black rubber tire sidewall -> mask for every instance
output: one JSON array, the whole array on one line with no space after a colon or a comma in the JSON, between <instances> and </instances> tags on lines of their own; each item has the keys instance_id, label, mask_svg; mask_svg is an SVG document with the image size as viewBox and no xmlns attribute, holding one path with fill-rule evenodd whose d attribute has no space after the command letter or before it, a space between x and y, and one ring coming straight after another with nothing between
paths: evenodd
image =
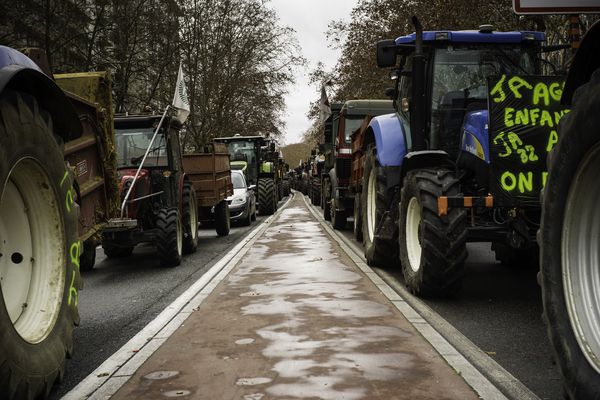
<instances>
[{"instance_id":1,"label":"black rubber tire sidewall","mask_svg":"<svg viewBox=\"0 0 600 400\"><path fill-rule=\"evenodd\" d=\"M194 227L191 226L191 219L192 212L198 213L197 206L197 202L192 202L196 195L195 191L191 183L186 181L183 185L182 200L183 204L182 205L182 221L184 233L183 242L183 254L190 254L196 252L198 243L198 226ZM192 210L192 203L196 204L195 210ZM195 229L195 235L193 235L192 229Z\"/></svg>"},{"instance_id":2,"label":"black rubber tire sidewall","mask_svg":"<svg viewBox=\"0 0 600 400\"><path fill-rule=\"evenodd\" d=\"M552 152L548 178L544 192L540 238L541 256L541 276L544 316L549 336L562 377L567 395L572 399L600 399L600 376L590 365L581 351L574 334L568 315L563 286L561 245L562 239L562 224L568 192L579 165L586 153L600 142L599 128L600 124L600 69L593 74L591 81L577 90L575 96L571 113L563 117L559 124L559 142Z\"/></svg>"},{"instance_id":3,"label":"black rubber tire sidewall","mask_svg":"<svg viewBox=\"0 0 600 400\"><path fill-rule=\"evenodd\" d=\"M54 327L44 340L37 344L31 344L24 341L14 329L6 311L3 297L0 296L0 374L0 398L8 398L10 393L16 398L41 397L47 395L54 381L62 375L66 356L72 353L72 331L74 326L79 324L79 317L77 305L77 292L81 287L81 282L77 256L77 263L72 261L70 255L71 247L75 245L74 250L81 254L81 245L78 240L78 217L79 209L74 202L69 212L66 204L67 192L72 190L73 178L71 173L63 180L67 171L61 150L54 138L49 115L39 108L36 101L30 96L12 91L5 91L0 97L0 193L4 187L10 168L22 157L32 157L40 163L50 179L60 210L65 231L66 242L64 249L66 260L62 303ZM72 281L75 292L71 294L71 304L69 304L69 297Z\"/></svg>"},{"instance_id":4,"label":"black rubber tire sidewall","mask_svg":"<svg viewBox=\"0 0 600 400\"><path fill-rule=\"evenodd\" d=\"M228 235L230 231L230 225L231 225L229 208L227 202L224 200L215 206L215 230L218 236L222 237Z\"/></svg>"}]
</instances>

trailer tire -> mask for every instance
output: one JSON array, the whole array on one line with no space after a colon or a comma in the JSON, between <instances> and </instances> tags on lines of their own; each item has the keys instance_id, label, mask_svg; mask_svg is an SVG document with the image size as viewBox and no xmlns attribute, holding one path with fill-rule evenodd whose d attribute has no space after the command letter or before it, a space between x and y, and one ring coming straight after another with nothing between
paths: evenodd
<instances>
[{"instance_id":1,"label":"trailer tire","mask_svg":"<svg viewBox=\"0 0 600 400\"><path fill-rule=\"evenodd\" d=\"M184 231L183 244L183 254L190 254L196 252L198 243L198 208L195 190L190 182L184 182L182 194L182 219Z\"/></svg>"},{"instance_id":2,"label":"trailer tire","mask_svg":"<svg viewBox=\"0 0 600 400\"><path fill-rule=\"evenodd\" d=\"M338 205L335 197L332 198L331 213L331 220L333 227L337 230L341 230L345 229L347 220L347 216L345 211L338 210Z\"/></svg>"},{"instance_id":3,"label":"trailer tire","mask_svg":"<svg viewBox=\"0 0 600 400\"><path fill-rule=\"evenodd\" d=\"M447 296L456 293L460 288L464 272L464 263L467 257L466 243L467 239L466 219L467 215L465 208L449 208L447 216L440 216L438 212L437 199L441 196L460 196L460 183L452 171L440 169L422 169L409 172L404 179L399 210L399 239L400 257L405 283L412 293L421 296Z\"/></svg>"},{"instance_id":4,"label":"trailer tire","mask_svg":"<svg viewBox=\"0 0 600 400\"><path fill-rule=\"evenodd\" d=\"M592 74L591 80L576 90L571 112L562 117L558 129L559 141L548 160L549 173L543 194L542 216L539 240L541 251L541 277L543 308L543 315L555 358L562 376L565 393L571 399L600 399L600 321L599 287L594 285L595 279L587 279L598 270L598 240L593 238L600 222L597 200L600 194L597 176L600 159L600 136L597 131L600 124L600 68ZM571 319L572 314L578 318Z\"/></svg>"},{"instance_id":5,"label":"trailer tire","mask_svg":"<svg viewBox=\"0 0 600 400\"><path fill-rule=\"evenodd\" d=\"M330 184L329 180L324 180L322 186L320 201L323 211L323 218L327 221L331 221L331 204L330 199L328 195L331 191L330 188Z\"/></svg>"},{"instance_id":6,"label":"trailer tire","mask_svg":"<svg viewBox=\"0 0 600 400\"><path fill-rule=\"evenodd\" d=\"M363 244L366 258L368 265L392 268L398 266L398 245L397 240L385 240L375 237L375 231L377 226L377 222L381 220L384 213L387 210L388 202L386 191L385 175L383 175L383 170L379 165L376 155L376 150L372 144L367 151L363 173L363 190L361 194Z\"/></svg>"},{"instance_id":7,"label":"trailer tire","mask_svg":"<svg viewBox=\"0 0 600 400\"><path fill-rule=\"evenodd\" d=\"M84 241L83 246L83 251L80 257L80 271L89 271L93 270L95 264L96 254L96 245L97 247L96 241L88 239L88 240Z\"/></svg>"},{"instance_id":8,"label":"trailer tire","mask_svg":"<svg viewBox=\"0 0 600 400\"><path fill-rule=\"evenodd\" d=\"M54 383L62 378L65 366L65 357L69 357L73 350L72 331L79 323L78 294L81 284L79 265L81 246L78 236L79 207L76 202L73 175L65 165L62 152L53 133L51 117L31 95L6 89L0 96L0 234L3 240L0 246L0 274L3 284L0 288L0 399L31 399L46 397ZM36 272L25 277L20 271ZM19 263L19 270L10 267Z\"/></svg>"},{"instance_id":9,"label":"trailer tire","mask_svg":"<svg viewBox=\"0 0 600 400\"><path fill-rule=\"evenodd\" d=\"M361 207L360 200L360 193L356 193L354 198L353 217L354 218L353 225L353 231L355 240L359 242L363 242L362 223Z\"/></svg>"},{"instance_id":10,"label":"trailer tire","mask_svg":"<svg viewBox=\"0 0 600 400\"><path fill-rule=\"evenodd\" d=\"M223 237L229 235L230 231L231 222L230 217L230 212L229 207L227 201L224 200L215 206L215 229L218 236Z\"/></svg>"},{"instance_id":11,"label":"trailer tire","mask_svg":"<svg viewBox=\"0 0 600 400\"><path fill-rule=\"evenodd\" d=\"M181 220L177 208L164 208L159 211L156 222L157 234L155 238L157 250L161 266L166 267L175 267L181 264L183 249L183 229Z\"/></svg>"},{"instance_id":12,"label":"trailer tire","mask_svg":"<svg viewBox=\"0 0 600 400\"><path fill-rule=\"evenodd\" d=\"M276 195L275 191L274 182L272 178L260 178L258 181L258 187L259 209L261 215L271 215L277 210L276 203Z\"/></svg>"},{"instance_id":13,"label":"trailer tire","mask_svg":"<svg viewBox=\"0 0 600 400\"><path fill-rule=\"evenodd\" d=\"M311 202L312 200L313 205L318 206L320 205L321 201L321 192L320 187L318 184L318 179L314 178L311 185L312 191Z\"/></svg>"}]
</instances>

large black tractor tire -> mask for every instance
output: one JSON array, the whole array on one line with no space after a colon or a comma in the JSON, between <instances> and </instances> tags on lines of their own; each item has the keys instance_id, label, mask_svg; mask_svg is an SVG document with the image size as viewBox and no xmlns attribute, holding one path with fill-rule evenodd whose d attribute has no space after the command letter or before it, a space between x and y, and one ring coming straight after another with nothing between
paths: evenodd
<instances>
[{"instance_id":1,"label":"large black tractor tire","mask_svg":"<svg viewBox=\"0 0 600 400\"><path fill-rule=\"evenodd\" d=\"M191 182L184 182L182 196L182 219L184 232L183 243L183 254L190 254L196 252L198 243L198 210L196 194Z\"/></svg>"},{"instance_id":2,"label":"large black tractor tire","mask_svg":"<svg viewBox=\"0 0 600 400\"><path fill-rule=\"evenodd\" d=\"M341 230L345 229L347 221L347 217L346 212L338 209L339 206L335 198L332 198L331 211L331 221L334 229Z\"/></svg>"},{"instance_id":3,"label":"large black tractor tire","mask_svg":"<svg viewBox=\"0 0 600 400\"><path fill-rule=\"evenodd\" d=\"M283 199L284 195L284 193L282 181L279 181L277 184L278 201L280 201Z\"/></svg>"},{"instance_id":4,"label":"large black tractor tire","mask_svg":"<svg viewBox=\"0 0 600 400\"><path fill-rule=\"evenodd\" d=\"M597 203L600 193L600 186L597 178L600 165L600 69L594 72L590 81L576 90L573 100L572 111L561 118L558 130L559 141L548 159L549 173L543 194L543 205L539 243L541 250L541 280L544 311L543 315L556 360L560 370L566 395L571 399L600 399L600 325L599 286L594 284L598 269L600 212Z\"/></svg>"},{"instance_id":5,"label":"large black tractor tire","mask_svg":"<svg viewBox=\"0 0 600 400\"><path fill-rule=\"evenodd\" d=\"M215 228L217 235L221 237L229 235L231 223L229 206L225 200L215 206Z\"/></svg>"},{"instance_id":6,"label":"large black tractor tire","mask_svg":"<svg viewBox=\"0 0 600 400\"><path fill-rule=\"evenodd\" d=\"M465 208L449 208L447 216L439 216L437 199L441 196L457 196L461 195L459 182L452 171L441 169L423 169L409 172L403 182L399 212L399 241L400 257L405 283L412 293L421 296L445 296L455 294L460 288L464 272L464 263L467 257L466 243L467 239L466 225L467 215Z\"/></svg>"},{"instance_id":7,"label":"large black tractor tire","mask_svg":"<svg viewBox=\"0 0 600 400\"><path fill-rule=\"evenodd\" d=\"M312 198L312 202L315 206L319 206L321 203L321 189L317 179L313 179L312 184L312 191L313 195Z\"/></svg>"},{"instance_id":8,"label":"large black tractor tire","mask_svg":"<svg viewBox=\"0 0 600 400\"><path fill-rule=\"evenodd\" d=\"M291 192L290 189L290 185L289 180L284 180L282 184L283 188L284 196L289 196Z\"/></svg>"},{"instance_id":9,"label":"large black tractor tire","mask_svg":"<svg viewBox=\"0 0 600 400\"><path fill-rule=\"evenodd\" d=\"M376 150L372 145L367 151L363 173L363 188L360 201L362 209L361 212L364 252L368 265L392 268L399 264L398 253L398 243L396 239L390 240L386 240L376 237L375 233L377 226L388 206L388 201L386 191L386 177L376 158ZM373 210L373 214L369 214L369 210Z\"/></svg>"},{"instance_id":10,"label":"large black tractor tire","mask_svg":"<svg viewBox=\"0 0 600 400\"><path fill-rule=\"evenodd\" d=\"M83 251L80 257L80 271L89 271L93 270L95 264L96 254L96 247L97 245L95 240L87 239L83 244Z\"/></svg>"},{"instance_id":11,"label":"large black tractor tire","mask_svg":"<svg viewBox=\"0 0 600 400\"><path fill-rule=\"evenodd\" d=\"M322 186L320 203L323 210L323 218L327 221L331 221L331 200L328 195L331 191L330 188L330 184L328 180L324 180Z\"/></svg>"},{"instance_id":12,"label":"large black tractor tire","mask_svg":"<svg viewBox=\"0 0 600 400\"><path fill-rule=\"evenodd\" d=\"M361 196L358 192L354 197L353 218L354 218L353 225L353 232L355 240L359 242L363 242L362 223L361 207L360 200Z\"/></svg>"},{"instance_id":13,"label":"large black tractor tire","mask_svg":"<svg viewBox=\"0 0 600 400\"><path fill-rule=\"evenodd\" d=\"M272 215L277 209L277 205L275 189L275 185L273 179L269 178L260 178L258 181L258 191L259 211L261 215Z\"/></svg>"},{"instance_id":14,"label":"large black tractor tire","mask_svg":"<svg viewBox=\"0 0 600 400\"><path fill-rule=\"evenodd\" d=\"M0 399L35 399L47 397L54 382L62 378L65 366L65 358L71 355L73 350L72 331L79 324L78 303L78 292L81 286L79 259L82 249L78 237L79 207L76 203L73 177L65 165L62 152L53 133L51 116L30 95L6 89L0 96L0 231L2 235L0 269L4 274L0 291ZM32 271L28 277L18 271ZM5 275L10 270L16 274Z\"/></svg>"},{"instance_id":15,"label":"large black tractor tire","mask_svg":"<svg viewBox=\"0 0 600 400\"><path fill-rule=\"evenodd\" d=\"M102 246L105 256L110 259L115 258L123 258L128 257L132 254L134 246L123 247L112 244L107 241L103 241Z\"/></svg>"},{"instance_id":16,"label":"large black tractor tire","mask_svg":"<svg viewBox=\"0 0 600 400\"><path fill-rule=\"evenodd\" d=\"M155 238L156 246L161 266L166 267L175 267L181 264L183 250L183 228L177 208L166 208L159 211L156 222L157 234Z\"/></svg>"},{"instance_id":17,"label":"large black tractor tire","mask_svg":"<svg viewBox=\"0 0 600 400\"><path fill-rule=\"evenodd\" d=\"M515 249L505 243L499 242L492 242L491 249L494 253L496 261L500 262L504 266L512 268L513 267L532 267L539 268L539 247L536 245L523 249Z\"/></svg>"}]
</instances>

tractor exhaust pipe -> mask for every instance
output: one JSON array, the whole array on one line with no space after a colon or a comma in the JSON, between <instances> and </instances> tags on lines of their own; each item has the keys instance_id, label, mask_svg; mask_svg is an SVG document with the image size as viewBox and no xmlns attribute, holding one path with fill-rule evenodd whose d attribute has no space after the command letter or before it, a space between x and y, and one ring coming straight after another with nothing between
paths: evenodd
<instances>
[{"instance_id":1,"label":"tractor exhaust pipe","mask_svg":"<svg viewBox=\"0 0 600 400\"><path fill-rule=\"evenodd\" d=\"M412 143L412 147L411 151L417 151L426 150L426 130L425 132L426 122L425 118L429 114L423 111L426 111L425 82L425 55L423 51L423 29L421 24L417 17L413 16L411 20L415 28L415 51L413 59L413 69L412 73L413 81L412 90L411 113L412 125L411 129Z\"/></svg>"}]
</instances>

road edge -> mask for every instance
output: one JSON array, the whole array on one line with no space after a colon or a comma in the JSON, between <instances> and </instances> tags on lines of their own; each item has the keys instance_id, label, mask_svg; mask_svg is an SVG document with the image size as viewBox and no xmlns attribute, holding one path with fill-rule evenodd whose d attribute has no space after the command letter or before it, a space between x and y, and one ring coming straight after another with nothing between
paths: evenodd
<instances>
[{"instance_id":1,"label":"road edge","mask_svg":"<svg viewBox=\"0 0 600 400\"><path fill-rule=\"evenodd\" d=\"M191 314L237 264L261 235L290 203L293 196L288 196L287 200L273 215L269 216L245 236L228 252L186 290L124 345L109 357L98 367L61 398L63 400L100 399L107 399L118 391L133 375L137 370L185 321Z\"/></svg>"},{"instance_id":2,"label":"road edge","mask_svg":"<svg viewBox=\"0 0 600 400\"><path fill-rule=\"evenodd\" d=\"M409 293L407 289L396 281L391 275L381 269L368 266L362 250L354 243L340 233L335 231L309 201L303 195L303 200L312 214L347 254L351 259L409 321L447 362L453 368L457 371L482 399L498 399L539 400L539 398L514 376L491 358L447 321L423 302Z\"/></svg>"}]
</instances>

